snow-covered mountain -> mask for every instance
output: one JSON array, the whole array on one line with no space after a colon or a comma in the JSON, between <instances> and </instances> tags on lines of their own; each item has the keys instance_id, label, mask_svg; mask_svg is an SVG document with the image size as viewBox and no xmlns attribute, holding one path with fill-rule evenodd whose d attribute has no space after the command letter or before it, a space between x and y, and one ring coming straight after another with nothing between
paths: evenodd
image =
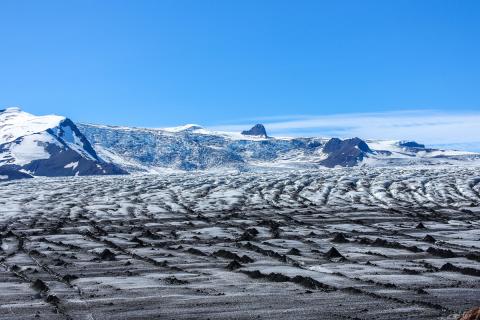
<instances>
[{"instance_id":1,"label":"snow-covered mountain","mask_svg":"<svg viewBox=\"0 0 480 320\"><path fill-rule=\"evenodd\" d=\"M23 178L34 176L61 176L118 174L127 173L114 164L108 163L99 157L89 142L70 119L60 116L36 116L22 111L18 108L10 108L0 111L0 180Z\"/></svg>"},{"instance_id":2,"label":"snow-covered mountain","mask_svg":"<svg viewBox=\"0 0 480 320\"><path fill-rule=\"evenodd\" d=\"M131 172L141 171L146 172L156 172L168 170L181 170L234 169L245 170L291 168L301 169L325 167L378 166L399 166L478 163L480 159L480 154L465 152L431 149L415 142L398 141L362 140L358 138L348 139L310 137L306 138L279 138L269 137L263 125L256 125L251 129L241 133L212 131L197 125L189 125L171 128L154 129L78 124L79 128L93 145L95 149L101 157L116 164L125 170Z\"/></svg>"},{"instance_id":3,"label":"snow-covered mountain","mask_svg":"<svg viewBox=\"0 0 480 320\"><path fill-rule=\"evenodd\" d=\"M467 152L433 149L411 141L397 141L363 140L359 138L346 139L313 137L299 138L288 138L270 137L263 125L259 124L248 130L237 132L212 131L197 125L187 125L173 128L153 129L81 124L76 125L70 119L60 116L34 116L15 107L0 111L0 181L35 176L61 176L123 174L130 172L149 172L209 170L227 170L232 169L244 171L250 170L283 169L314 169L323 167L382 166L399 166L453 164L480 164L480 154Z\"/></svg>"}]
</instances>

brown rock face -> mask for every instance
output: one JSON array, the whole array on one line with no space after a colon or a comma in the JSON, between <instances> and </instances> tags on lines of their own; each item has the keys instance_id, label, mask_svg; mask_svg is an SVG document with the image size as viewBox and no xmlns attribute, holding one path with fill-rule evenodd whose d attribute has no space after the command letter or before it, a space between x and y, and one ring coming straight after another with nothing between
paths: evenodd
<instances>
[{"instance_id":1,"label":"brown rock face","mask_svg":"<svg viewBox=\"0 0 480 320\"><path fill-rule=\"evenodd\" d=\"M464 313L458 320L480 320L480 307L476 307L474 308L469 310Z\"/></svg>"}]
</instances>

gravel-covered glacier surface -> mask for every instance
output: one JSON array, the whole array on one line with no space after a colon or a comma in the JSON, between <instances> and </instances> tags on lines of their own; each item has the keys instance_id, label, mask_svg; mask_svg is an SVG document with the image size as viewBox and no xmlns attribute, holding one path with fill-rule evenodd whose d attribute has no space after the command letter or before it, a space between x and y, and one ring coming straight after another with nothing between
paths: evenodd
<instances>
[{"instance_id":1,"label":"gravel-covered glacier surface","mask_svg":"<svg viewBox=\"0 0 480 320\"><path fill-rule=\"evenodd\" d=\"M257 173L197 173L104 177L38 178L30 180L0 183L0 319L332 319L454 319L457 314L478 304L480 300L480 172L478 168L446 168L352 169Z\"/></svg>"}]
</instances>

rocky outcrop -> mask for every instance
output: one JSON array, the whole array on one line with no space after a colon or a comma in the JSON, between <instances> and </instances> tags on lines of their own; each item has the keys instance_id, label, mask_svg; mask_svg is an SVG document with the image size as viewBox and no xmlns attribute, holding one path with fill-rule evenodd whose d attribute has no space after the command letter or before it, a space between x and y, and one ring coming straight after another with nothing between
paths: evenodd
<instances>
[{"instance_id":1,"label":"rocky outcrop","mask_svg":"<svg viewBox=\"0 0 480 320\"><path fill-rule=\"evenodd\" d=\"M459 320L480 320L480 307L475 307L465 312L462 316L457 319Z\"/></svg>"},{"instance_id":2,"label":"rocky outcrop","mask_svg":"<svg viewBox=\"0 0 480 320\"><path fill-rule=\"evenodd\" d=\"M266 138L268 137L265 127L261 124L257 124L254 126L249 130L242 131L241 134L245 135L254 136L258 136Z\"/></svg>"},{"instance_id":3,"label":"rocky outcrop","mask_svg":"<svg viewBox=\"0 0 480 320\"><path fill-rule=\"evenodd\" d=\"M350 167L358 165L358 163L362 161L367 154L371 154L373 152L366 143L362 140L358 138L355 138L343 140L336 138L332 138L324 145L323 152L327 154L327 158L319 162L324 166L332 168L338 166L346 167Z\"/></svg>"}]
</instances>

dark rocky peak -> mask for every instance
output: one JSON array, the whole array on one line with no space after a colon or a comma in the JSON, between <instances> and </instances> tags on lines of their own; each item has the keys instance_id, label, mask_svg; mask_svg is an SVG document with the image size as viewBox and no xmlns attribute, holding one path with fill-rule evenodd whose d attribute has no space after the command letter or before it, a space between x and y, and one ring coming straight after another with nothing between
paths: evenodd
<instances>
[{"instance_id":1,"label":"dark rocky peak","mask_svg":"<svg viewBox=\"0 0 480 320\"><path fill-rule=\"evenodd\" d=\"M242 131L241 134L245 135L254 136L262 136L266 138L268 137L265 127L261 124L257 124L254 126L249 130Z\"/></svg>"},{"instance_id":2,"label":"dark rocky peak","mask_svg":"<svg viewBox=\"0 0 480 320\"><path fill-rule=\"evenodd\" d=\"M70 142L74 142L75 140L74 136L81 142L83 150L96 160L98 161L100 160L96 152L88 140L78 128L73 121L68 118L64 118L66 119L61 122L59 129L58 136L64 140Z\"/></svg>"},{"instance_id":3,"label":"dark rocky peak","mask_svg":"<svg viewBox=\"0 0 480 320\"><path fill-rule=\"evenodd\" d=\"M349 139L343 140L337 138L333 138L328 141L325 145L323 149L324 153L331 153L350 150L353 148L358 148L361 152L372 153L372 151L369 147L364 141L357 137Z\"/></svg>"},{"instance_id":4,"label":"dark rocky peak","mask_svg":"<svg viewBox=\"0 0 480 320\"><path fill-rule=\"evenodd\" d=\"M357 165L361 161L362 161L366 154L373 153L367 144L362 140L358 138L355 138L343 140L336 138L332 138L327 142L323 148L324 153L328 154L328 157L320 162L323 165L327 167L333 167L337 166L350 167Z\"/></svg>"}]
</instances>

